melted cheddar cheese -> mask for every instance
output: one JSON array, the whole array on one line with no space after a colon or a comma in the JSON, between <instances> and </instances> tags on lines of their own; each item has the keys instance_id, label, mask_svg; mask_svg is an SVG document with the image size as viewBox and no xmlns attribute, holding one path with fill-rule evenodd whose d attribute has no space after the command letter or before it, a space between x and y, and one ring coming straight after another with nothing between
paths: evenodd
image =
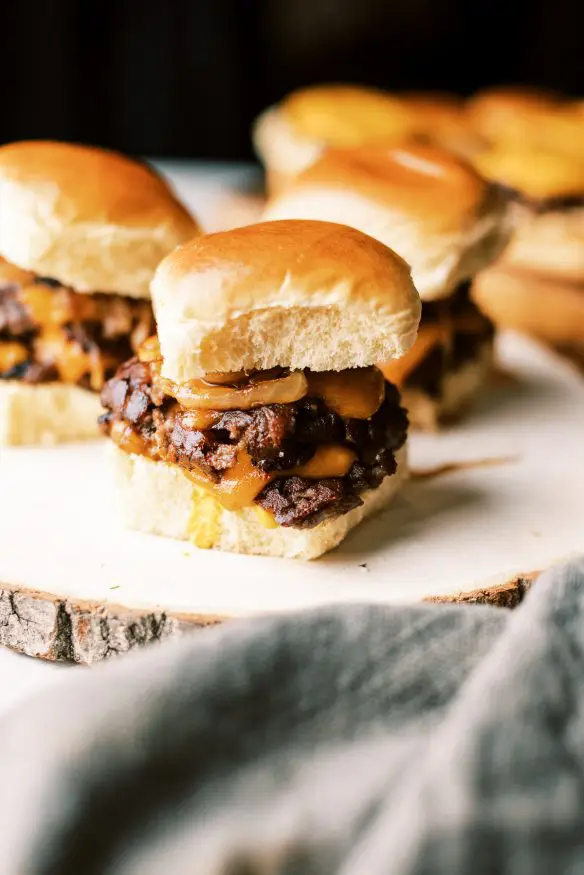
<instances>
[{"instance_id":1,"label":"melted cheddar cheese","mask_svg":"<svg viewBox=\"0 0 584 875\"><path fill-rule=\"evenodd\" d=\"M17 342L0 342L0 373L7 372L17 365L27 360L29 355L27 349L21 344Z\"/></svg>"},{"instance_id":2,"label":"melted cheddar cheese","mask_svg":"<svg viewBox=\"0 0 584 875\"><path fill-rule=\"evenodd\" d=\"M263 472L254 465L248 453L244 450L240 450L235 465L226 471L221 480L215 482L200 470L193 468L185 472L186 476L200 488L208 492L225 510L236 511L252 505L255 499L266 486L275 479L286 476L300 476L310 479L321 479L346 476L356 458L356 452L342 445L331 444L318 447L313 457L304 464L285 471L281 470L269 473ZM120 437L124 440L124 434L118 435L112 432L112 438L123 448Z\"/></svg>"},{"instance_id":3,"label":"melted cheddar cheese","mask_svg":"<svg viewBox=\"0 0 584 875\"><path fill-rule=\"evenodd\" d=\"M85 351L77 341L67 339L59 329L44 331L35 341L35 351L40 361L55 365L61 380L66 383L76 384L88 373L90 386L94 391L99 391L104 381L104 367L99 351Z\"/></svg>"},{"instance_id":4,"label":"melted cheddar cheese","mask_svg":"<svg viewBox=\"0 0 584 875\"><path fill-rule=\"evenodd\" d=\"M187 528L189 539L198 549L211 549L217 542L220 531L220 520L222 512L222 507L215 497L204 489L199 487L195 487L192 504L192 509Z\"/></svg>"},{"instance_id":5,"label":"melted cheddar cheese","mask_svg":"<svg viewBox=\"0 0 584 875\"><path fill-rule=\"evenodd\" d=\"M332 371L322 372L307 372L308 386L308 394L321 398L328 408L344 418L368 419L378 410L384 398L385 388L383 375L378 368L359 368L337 372Z\"/></svg>"},{"instance_id":6,"label":"melted cheddar cheese","mask_svg":"<svg viewBox=\"0 0 584 875\"><path fill-rule=\"evenodd\" d=\"M292 475L296 475L312 479L320 479L346 476L357 457L355 452L347 446L331 444L318 446L314 455L309 461L295 468L288 473Z\"/></svg>"},{"instance_id":7,"label":"melted cheddar cheese","mask_svg":"<svg viewBox=\"0 0 584 875\"><path fill-rule=\"evenodd\" d=\"M445 327L439 324L428 324L420 327L416 341L413 347L403 357L379 365L379 368L386 380L399 387L415 369L428 355L433 348L442 342L447 335Z\"/></svg>"}]
</instances>

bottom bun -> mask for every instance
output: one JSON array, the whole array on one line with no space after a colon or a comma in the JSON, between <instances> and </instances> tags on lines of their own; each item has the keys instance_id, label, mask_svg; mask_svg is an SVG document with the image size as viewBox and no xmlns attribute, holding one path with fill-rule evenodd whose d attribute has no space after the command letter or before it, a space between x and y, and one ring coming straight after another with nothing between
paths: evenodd
<instances>
[{"instance_id":1,"label":"bottom bun","mask_svg":"<svg viewBox=\"0 0 584 875\"><path fill-rule=\"evenodd\" d=\"M16 381L1 381L0 386L0 445L28 445L49 444L80 439L94 438L98 436L97 418L103 410L97 394L75 386L57 383L31 385Z\"/></svg>"},{"instance_id":2,"label":"bottom bun","mask_svg":"<svg viewBox=\"0 0 584 875\"><path fill-rule=\"evenodd\" d=\"M521 331L553 344L579 344L584 342L584 284L571 283L530 272L493 267L479 275L473 283L471 295L478 307L499 326Z\"/></svg>"},{"instance_id":3,"label":"bottom bun","mask_svg":"<svg viewBox=\"0 0 584 875\"><path fill-rule=\"evenodd\" d=\"M488 381L492 369L494 356L493 341L490 340L481 344L474 359L464 363L459 369L446 374L442 381L440 398L434 397L419 387L404 387L401 392L403 406L407 409L411 427L419 430L430 431L437 431L441 424L455 420L465 412Z\"/></svg>"},{"instance_id":4,"label":"bottom bun","mask_svg":"<svg viewBox=\"0 0 584 875\"><path fill-rule=\"evenodd\" d=\"M387 506L407 476L406 448L402 448L396 455L398 466L396 474L385 478L380 487L364 494L364 504L342 516L323 522L311 529L302 529L266 526L260 509L252 507L236 512L227 511L208 493L191 482L180 468L125 452L111 444L120 505L125 524L132 529L189 541L200 547L244 554L253 554L287 558L314 559L336 547L354 527L366 517Z\"/></svg>"}]
</instances>

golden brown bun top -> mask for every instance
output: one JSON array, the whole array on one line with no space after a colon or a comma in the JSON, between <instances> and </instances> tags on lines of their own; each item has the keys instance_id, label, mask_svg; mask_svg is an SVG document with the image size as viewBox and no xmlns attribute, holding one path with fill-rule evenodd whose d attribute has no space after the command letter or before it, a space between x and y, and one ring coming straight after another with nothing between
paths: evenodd
<instances>
[{"instance_id":1,"label":"golden brown bun top","mask_svg":"<svg viewBox=\"0 0 584 875\"><path fill-rule=\"evenodd\" d=\"M534 88L514 86L501 86L479 92L467 101L466 110L469 123L480 135L490 142L497 142L522 139L527 132L562 105L561 98L553 92Z\"/></svg>"},{"instance_id":2,"label":"golden brown bun top","mask_svg":"<svg viewBox=\"0 0 584 875\"><path fill-rule=\"evenodd\" d=\"M584 195L584 155L579 158L556 152L544 151L518 145L494 148L475 157L474 163L478 170L488 178L502 184L536 200Z\"/></svg>"},{"instance_id":3,"label":"golden brown bun top","mask_svg":"<svg viewBox=\"0 0 584 875\"><path fill-rule=\"evenodd\" d=\"M443 92L401 92L400 97L408 108L412 111L418 120L418 125L424 127L465 121L465 107L463 99L455 95Z\"/></svg>"},{"instance_id":4,"label":"golden brown bun top","mask_svg":"<svg viewBox=\"0 0 584 875\"><path fill-rule=\"evenodd\" d=\"M439 147L419 144L406 144L392 147L367 146L350 149L331 149L268 202L264 218L273 219L306 218L344 222L390 246L411 265L415 285L423 301L447 297L459 283L471 277L496 257L508 240L510 229L508 199L501 190L485 181L468 163Z\"/></svg>"},{"instance_id":5,"label":"golden brown bun top","mask_svg":"<svg viewBox=\"0 0 584 875\"><path fill-rule=\"evenodd\" d=\"M314 86L294 92L284 99L280 106L283 116L296 132L304 137L339 146L347 146L370 142L396 141L408 135L412 127L411 115L408 109L398 98L372 88L339 84Z\"/></svg>"},{"instance_id":6,"label":"golden brown bun top","mask_svg":"<svg viewBox=\"0 0 584 875\"><path fill-rule=\"evenodd\" d=\"M408 144L394 147L366 146L350 149L332 149L299 176L292 185L296 187L320 185L331 185L360 193L402 214L409 214L421 223L452 227L459 216L461 224L467 216L475 212L486 197L489 186L469 164L440 147L420 144Z\"/></svg>"},{"instance_id":7,"label":"golden brown bun top","mask_svg":"<svg viewBox=\"0 0 584 875\"><path fill-rule=\"evenodd\" d=\"M264 300L277 298L279 306L297 305L303 298L310 306L313 296L318 297L332 275L336 284L346 281L350 299L365 301L376 299L382 306L394 296L409 300L412 290L409 267L396 253L377 241L352 228L329 222L302 220L289 220L260 223L197 237L179 247L164 259L157 272L153 285L155 296L165 298L179 292L195 278L202 281L192 302L192 311L200 319L217 317L235 309L238 313L258 309Z\"/></svg>"},{"instance_id":8,"label":"golden brown bun top","mask_svg":"<svg viewBox=\"0 0 584 875\"><path fill-rule=\"evenodd\" d=\"M58 197L63 209L74 210L76 220L120 224L137 227L172 221L175 225L185 225L191 232L195 223L186 208L176 199L169 186L155 171L146 165L118 153L87 146L47 141L26 141L13 143L0 147L0 180L7 180L40 196L44 193L53 202Z\"/></svg>"},{"instance_id":9,"label":"golden brown bun top","mask_svg":"<svg viewBox=\"0 0 584 875\"><path fill-rule=\"evenodd\" d=\"M163 179L146 165L116 153L92 147L45 141L16 142L0 148L0 255L22 268L55 278L79 291L117 292L147 298L149 282L159 261L178 244L199 232L197 224Z\"/></svg>"},{"instance_id":10,"label":"golden brown bun top","mask_svg":"<svg viewBox=\"0 0 584 875\"><path fill-rule=\"evenodd\" d=\"M196 238L173 252L160 264L151 287L163 359L163 375L180 383L205 373L280 366L293 369L336 370L366 366L404 354L414 344L420 313L420 302L407 264L385 245L347 226L328 222L296 220L267 222Z\"/></svg>"}]
</instances>

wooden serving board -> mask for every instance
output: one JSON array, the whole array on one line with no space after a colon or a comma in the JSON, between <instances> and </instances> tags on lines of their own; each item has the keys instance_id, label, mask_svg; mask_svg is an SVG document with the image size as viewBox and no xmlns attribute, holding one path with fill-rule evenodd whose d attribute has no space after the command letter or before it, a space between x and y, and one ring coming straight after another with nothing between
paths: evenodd
<instances>
[{"instance_id":1,"label":"wooden serving board","mask_svg":"<svg viewBox=\"0 0 584 875\"><path fill-rule=\"evenodd\" d=\"M230 618L349 602L405 603L428 598L490 601L506 605L519 599L530 578L523 573L544 568L584 548L584 381L574 368L530 341L508 334L498 343L502 370L491 391L464 422L438 435L413 435L410 456L414 476L390 509L356 529L338 550L312 563L200 551L190 544L122 530L117 517L102 442L45 448L0 450L1 527L0 544L0 643L31 655L90 663L144 642Z\"/></svg>"}]
</instances>

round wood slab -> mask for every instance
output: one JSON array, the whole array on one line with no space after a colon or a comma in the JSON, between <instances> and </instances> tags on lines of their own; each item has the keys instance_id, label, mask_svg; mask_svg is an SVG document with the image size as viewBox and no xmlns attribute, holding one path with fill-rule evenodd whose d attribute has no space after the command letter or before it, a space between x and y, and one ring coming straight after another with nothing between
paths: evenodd
<instances>
[{"instance_id":1,"label":"round wood slab","mask_svg":"<svg viewBox=\"0 0 584 875\"><path fill-rule=\"evenodd\" d=\"M582 443L584 432L584 381L571 366L524 339L506 335L500 342L501 363L507 375L464 422L439 435L413 435L411 450L412 479L390 509L356 529L336 551L311 563L199 551L190 544L123 530L117 518L101 442L46 448L0 449L0 492L2 499L0 534L0 642L28 655L90 663L142 644L226 619L349 602L405 603L428 599L516 604L527 588L534 572L581 550L584 529Z\"/></svg>"}]
</instances>

